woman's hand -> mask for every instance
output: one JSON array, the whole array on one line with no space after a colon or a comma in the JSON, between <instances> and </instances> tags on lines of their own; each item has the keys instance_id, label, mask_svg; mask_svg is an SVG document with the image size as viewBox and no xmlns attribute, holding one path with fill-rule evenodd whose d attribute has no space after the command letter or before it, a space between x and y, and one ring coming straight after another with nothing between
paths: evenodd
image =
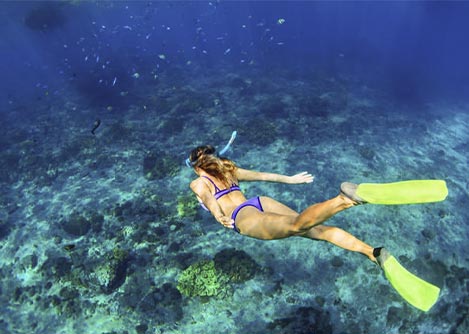
<instances>
[{"instance_id":1,"label":"woman's hand","mask_svg":"<svg viewBox=\"0 0 469 334\"><path fill-rule=\"evenodd\" d=\"M225 227L228 228L233 229L234 227L234 220L227 216L221 215L217 217L216 216L216 220Z\"/></svg>"},{"instance_id":2,"label":"woman's hand","mask_svg":"<svg viewBox=\"0 0 469 334\"><path fill-rule=\"evenodd\" d=\"M303 172L289 177L290 179L290 183L293 184L312 183L314 180L314 176L307 172Z\"/></svg>"}]
</instances>

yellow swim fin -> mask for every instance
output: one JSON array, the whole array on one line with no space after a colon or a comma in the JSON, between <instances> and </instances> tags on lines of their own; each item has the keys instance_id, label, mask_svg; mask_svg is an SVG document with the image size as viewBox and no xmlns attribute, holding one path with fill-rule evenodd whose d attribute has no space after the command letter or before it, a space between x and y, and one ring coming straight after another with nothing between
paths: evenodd
<instances>
[{"instance_id":1,"label":"yellow swim fin","mask_svg":"<svg viewBox=\"0 0 469 334\"><path fill-rule=\"evenodd\" d=\"M425 281L406 270L385 248L375 248L373 253L384 272L386 277L398 293L411 305L421 310L426 312L435 304L438 299L440 290L439 288Z\"/></svg>"},{"instance_id":2,"label":"yellow swim fin","mask_svg":"<svg viewBox=\"0 0 469 334\"><path fill-rule=\"evenodd\" d=\"M390 205L393 204L412 204L436 202L445 200L448 194L448 189L444 180L412 180L406 181L379 184L375 183L364 183L357 185L352 183L344 182L341 186L341 190L345 195L359 203L384 204Z\"/></svg>"}]
</instances>

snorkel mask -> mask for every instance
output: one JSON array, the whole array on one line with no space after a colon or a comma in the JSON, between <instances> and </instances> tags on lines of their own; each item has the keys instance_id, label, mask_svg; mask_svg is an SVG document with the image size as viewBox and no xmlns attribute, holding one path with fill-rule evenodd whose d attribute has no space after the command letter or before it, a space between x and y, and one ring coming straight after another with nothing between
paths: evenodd
<instances>
[{"instance_id":1,"label":"snorkel mask","mask_svg":"<svg viewBox=\"0 0 469 334\"><path fill-rule=\"evenodd\" d=\"M231 145L234 141L237 135L237 131L233 131L230 139L223 149L218 153L218 155L222 155L227 152ZM195 162L191 162L189 157L185 161L186 166L190 168L192 168Z\"/></svg>"}]
</instances>

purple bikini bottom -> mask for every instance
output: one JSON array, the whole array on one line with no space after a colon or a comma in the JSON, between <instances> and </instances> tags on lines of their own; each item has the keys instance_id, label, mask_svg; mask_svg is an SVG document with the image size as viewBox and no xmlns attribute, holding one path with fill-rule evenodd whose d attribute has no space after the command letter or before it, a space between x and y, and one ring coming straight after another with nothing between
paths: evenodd
<instances>
[{"instance_id":1,"label":"purple bikini bottom","mask_svg":"<svg viewBox=\"0 0 469 334\"><path fill-rule=\"evenodd\" d=\"M236 221L236 217L240 210L245 207L248 206L252 206L256 208L261 212L264 212L263 208L261 204L260 199L259 197L255 197L246 201L237 207L236 207L231 216L234 222ZM235 232L240 233L240 230L236 227L235 223L233 223L233 227Z\"/></svg>"}]
</instances>

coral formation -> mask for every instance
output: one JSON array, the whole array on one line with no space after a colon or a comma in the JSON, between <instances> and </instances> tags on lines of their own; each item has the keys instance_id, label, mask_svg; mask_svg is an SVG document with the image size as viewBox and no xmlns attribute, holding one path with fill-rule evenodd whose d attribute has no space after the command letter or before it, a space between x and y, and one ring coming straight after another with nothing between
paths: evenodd
<instances>
[{"instance_id":1,"label":"coral formation","mask_svg":"<svg viewBox=\"0 0 469 334\"><path fill-rule=\"evenodd\" d=\"M177 289L184 295L190 297L198 296L205 297L217 296L222 297L232 294L231 283L241 283L253 278L259 266L245 252L232 249L225 249L218 253L213 260L204 260L193 264L183 271L178 280Z\"/></svg>"},{"instance_id":2,"label":"coral formation","mask_svg":"<svg viewBox=\"0 0 469 334\"><path fill-rule=\"evenodd\" d=\"M154 151L149 153L144 157L143 164L143 169L144 177L149 180L154 180L161 179L168 176L172 176L176 175L180 168L180 162L174 159L174 157L163 152L158 151Z\"/></svg>"},{"instance_id":3,"label":"coral formation","mask_svg":"<svg viewBox=\"0 0 469 334\"><path fill-rule=\"evenodd\" d=\"M129 258L128 252L124 250L119 248L115 248L112 253L108 254L106 258L103 262L95 268L94 273L94 277L97 281L98 286L104 293L109 294L111 293L125 282L126 277Z\"/></svg>"},{"instance_id":4,"label":"coral formation","mask_svg":"<svg viewBox=\"0 0 469 334\"><path fill-rule=\"evenodd\" d=\"M231 283L232 282L239 283L244 282L253 278L260 267L247 253L241 250L237 250L233 248L225 249L219 252L215 255L214 260L216 270L228 276Z\"/></svg>"},{"instance_id":5,"label":"coral formation","mask_svg":"<svg viewBox=\"0 0 469 334\"><path fill-rule=\"evenodd\" d=\"M199 208L199 204L194 195L192 194L186 194L177 197L177 213L180 218L193 218L198 214Z\"/></svg>"},{"instance_id":6,"label":"coral formation","mask_svg":"<svg viewBox=\"0 0 469 334\"><path fill-rule=\"evenodd\" d=\"M183 271L178 280L177 289L184 295L190 297L198 296L203 297L210 297L215 296L222 297L226 295L228 287L227 285L228 281L228 277L225 275L217 272L215 268L215 264L213 260L204 260L193 264Z\"/></svg>"}]
</instances>

